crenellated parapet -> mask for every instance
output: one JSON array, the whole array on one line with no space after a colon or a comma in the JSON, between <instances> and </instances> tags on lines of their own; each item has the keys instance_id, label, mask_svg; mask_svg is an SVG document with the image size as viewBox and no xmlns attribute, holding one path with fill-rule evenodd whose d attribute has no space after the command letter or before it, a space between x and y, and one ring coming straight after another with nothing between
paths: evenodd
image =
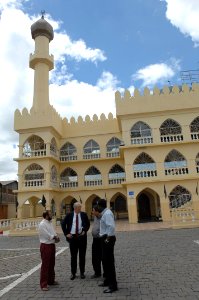
<instances>
[{"instance_id":1,"label":"crenellated parapet","mask_svg":"<svg viewBox=\"0 0 199 300\"><path fill-rule=\"evenodd\" d=\"M26 107L20 112L19 108L15 110L14 119L14 127L15 131L20 132L25 130L46 128L48 127L53 128L61 137L62 133L62 119L61 117L54 108L53 106L49 105L48 109L44 111L36 111L32 108L29 112Z\"/></svg>"},{"instance_id":2,"label":"crenellated parapet","mask_svg":"<svg viewBox=\"0 0 199 300\"><path fill-rule=\"evenodd\" d=\"M162 90L156 87L151 91L146 87L142 93L137 89L134 90L134 94L132 96L128 90L125 90L123 97L119 91L115 92L116 111L117 116L121 115L136 114L146 114L146 113L176 110L184 110L199 107L199 84L193 83L191 87L187 85L177 86L178 85L170 86L164 86Z\"/></svg>"},{"instance_id":3,"label":"crenellated parapet","mask_svg":"<svg viewBox=\"0 0 199 300\"><path fill-rule=\"evenodd\" d=\"M73 137L82 136L93 135L102 134L115 133L119 132L118 122L116 118L114 118L112 113L109 113L107 118L105 114L101 114L99 118L95 113L92 118L88 115L83 119L80 115L76 120L73 116L69 121L66 117L63 120L63 126L64 138L67 137Z\"/></svg>"}]
</instances>

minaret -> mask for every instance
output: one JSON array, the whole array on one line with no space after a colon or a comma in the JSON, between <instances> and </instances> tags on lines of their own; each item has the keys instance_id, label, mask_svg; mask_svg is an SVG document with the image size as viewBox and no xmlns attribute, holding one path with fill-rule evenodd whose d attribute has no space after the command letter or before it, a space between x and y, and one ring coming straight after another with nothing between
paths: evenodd
<instances>
[{"instance_id":1,"label":"minaret","mask_svg":"<svg viewBox=\"0 0 199 300\"><path fill-rule=\"evenodd\" d=\"M32 37L35 41L35 50L34 54L30 54L30 59L29 64L30 68L35 69L34 78L34 90L32 110L36 112L44 112L50 106L49 99L49 71L54 68L54 60L53 55L49 55L49 44L51 40L53 40L54 35L53 31L53 27L45 20L43 14L41 18L31 26L31 31Z\"/></svg>"}]
</instances>

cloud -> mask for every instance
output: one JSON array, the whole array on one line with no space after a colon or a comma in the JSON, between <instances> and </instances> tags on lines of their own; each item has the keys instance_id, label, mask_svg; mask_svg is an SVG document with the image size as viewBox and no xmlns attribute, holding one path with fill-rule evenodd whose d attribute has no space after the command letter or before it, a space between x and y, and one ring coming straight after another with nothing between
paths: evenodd
<instances>
[{"instance_id":1,"label":"cloud","mask_svg":"<svg viewBox=\"0 0 199 300\"><path fill-rule=\"evenodd\" d=\"M150 87L156 85L157 83L162 84L167 83L171 78L175 76L176 72L180 71L180 61L173 58L168 62L152 64L140 69L134 74L133 73L132 80L136 81L141 80L142 82L141 86L143 87L147 86Z\"/></svg>"},{"instance_id":2,"label":"cloud","mask_svg":"<svg viewBox=\"0 0 199 300\"><path fill-rule=\"evenodd\" d=\"M0 180L5 180L16 179L17 169L17 163L13 161L13 157L18 157L18 148L12 146L18 144L18 134L14 132L14 112L16 108L21 110L26 106L29 110L32 105L33 93L34 71L29 68L28 64L29 58L29 54L34 52L34 41L31 39L30 28L33 22L37 20L40 16L28 15L24 10L23 4L29 1L23 0L5 0L0 2L0 34L1 38L0 55L0 80L1 84L0 95L1 102L0 119L0 128L1 132L0 143ZM47 15L46 18L52 25L55 31L54 39L50 45L50 52L55 56L55 69L50 74L50 101L59 113L61 112L63 117L92 115L97 112L108 114L111 110L114 114L114 90L118 82L116 77L107 71L102 73L94 85L76 80L68 68L67 61L68 57L77 64L81 61L89 62L96 65L106 60L106 57L103 50L89 47L83 39L74 40L65 33L61 28L62 23L53 19Z\"/></svg>"},{"instance_id":3,"label":"cloud","mask_svg":"<svg viewBox=\"0 0 199 300\"><path fill-rule=\"evenodd\" d=\"M197 0L164 0L167 4L166 16L173 26L177 27L185 36L190 36L195 46L199 46L199 28L198 24L199 8L199 1Z\"/></svg>"},{"instance_id":4,"label":"cloud","mask_svg":"<svg viewBox=\"0 0 199 300\"><path fill-rule=\"evenodd\" d=\"M85 82L80 82L76 80L71 80L60 86L55 83L51 84L50 87L51 103L59 113L60 112L62 117L67 117L69 120L72 116L76 117L80 116L84 117L89 114L92 118L92 115L97 114L99 117L101 113L105 113L107 116L110 111L115 115L115 103L114 92L117 87L118 81L116 77L109 72L103 72L95 85L90 84Z\"/></svg>"}]
</instances>

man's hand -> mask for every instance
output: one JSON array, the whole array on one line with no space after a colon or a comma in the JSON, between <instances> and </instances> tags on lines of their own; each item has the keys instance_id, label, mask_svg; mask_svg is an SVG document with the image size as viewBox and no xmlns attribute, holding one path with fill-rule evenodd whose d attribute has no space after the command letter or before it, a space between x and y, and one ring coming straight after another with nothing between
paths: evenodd
<instances>
[{"instance_id":1,"label":"man's hand","mask_svg":"<svg viewBox=\"0 0 199 300\"><path fill-rule=\"evenodd\" d=\"M70 233L65 236L69 239L72 238L72 235Z\"/></svg>"},{"instance_id":2,"label":"man's hand","mask_svg":"<svg viewBox=\"0 0 199 300\"><path fill-rule=\"evenodd\" d=\"M54 237L55 243L56 243L60 242L60 238L57 236Z\"/></svg>"}]
</instances>

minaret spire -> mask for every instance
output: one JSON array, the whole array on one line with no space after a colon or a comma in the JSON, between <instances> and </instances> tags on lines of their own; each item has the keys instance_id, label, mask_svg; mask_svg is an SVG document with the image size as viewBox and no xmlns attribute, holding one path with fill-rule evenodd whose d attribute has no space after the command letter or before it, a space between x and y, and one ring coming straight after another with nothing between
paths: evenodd
<instances>
[{"instance_id":1,"label":"minaret spire","mask_svg":"<svg viewBox=\"0 0 199 300\"><path fill-rule=\"evenodd\" d=\"M50 41L54 38L53 28L44 18L45 11L40 12L42 15L40 19L31 26L31 31L32 37L35 41L35 53L30 55L29 66L35 71L34 78L34 90L32 110L36 111L44 111L50 106L49 99L49 71L54 68L54 59L52 55L49 55L49 45Z\"/></svg>"}]
</instances>

